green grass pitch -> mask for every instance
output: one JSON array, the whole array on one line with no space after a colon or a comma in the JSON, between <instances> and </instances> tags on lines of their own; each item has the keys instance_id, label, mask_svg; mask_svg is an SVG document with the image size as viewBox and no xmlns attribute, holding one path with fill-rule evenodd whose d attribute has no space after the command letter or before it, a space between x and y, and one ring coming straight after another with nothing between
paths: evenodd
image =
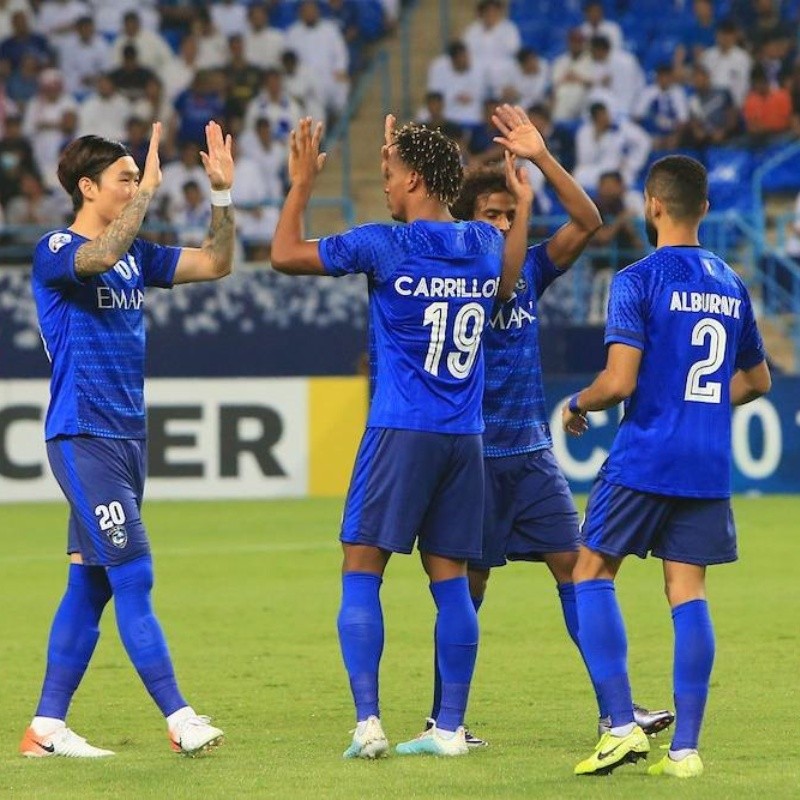
<instances>
[{"instance_id":1,"label":"green grass pitch","mask_svg":"<svg viewBox=\"0 0 800 800\"><path fill-rule=\"evenodd\" d=\"M481 615L482 641L467 721L492 746L457 760L389 758L376 763L342 761L353 723L350 697L336 642L335 621L339 595L338 501L148 503L145 514L153 543L156 571L155 603L168 637L182 690L200 713L210 713L227 734L225 746L208 756L188 761L170 752L162 721L119 645L111 609L107 613L98 650L71 709L70 725L95 744L117 750L116 758L94 762L21 759L15 749L33 711L42 678L47 630L63 588L65 508L61 504L0 506L0 797L29 798L386 798L758 798L770 800L800 796L798 672L800 592L798 542L799 497L737 499L741 559L736 565L711 569L708 583L719 647L702 746L707 774L690 784L646 777L643 765L622 767L611 778L579 779L572 776L573 765L595 745L595 710L587 676L562 624L554 585L542 565L514 565L494 573ZM384 725L393 743L416 735L429 708L433 606L417 558L395 557L383 589L387 638L381 678ZM628 626L634 697L653 707L671 703L671 625L661 586L659 563L627 562L619 580L619 595ZM669 738L663 735L654 741L651 764Z\"/></svg>"}]
</instances>

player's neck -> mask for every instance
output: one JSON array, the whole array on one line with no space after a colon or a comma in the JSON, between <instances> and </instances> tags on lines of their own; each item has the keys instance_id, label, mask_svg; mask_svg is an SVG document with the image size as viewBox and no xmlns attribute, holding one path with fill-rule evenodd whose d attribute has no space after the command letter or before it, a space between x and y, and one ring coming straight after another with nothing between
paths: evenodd
<instances>
[{"instance_id":1,"label":"player's neck","mask_svg":"<svg viewBox=\"0 0 800 800\"><path fill-rule=\"evenodd\" d=\"M453 218L447 207L438 201L426 199L415 205L410 207L405 220L409 223L420 220L424 221L445 222L452 222Z\"/></svg>"},{"instance_id":2,"label":"player's neck","mask_svg":"<svg viewBox=\"0 0 800 800\"><path fill-rule=\"evenodd\" d=\"M84 207L77 213L74 221L69 227L72 231L85 238L91 240L96 238L104 231L108 224L97 216L91 208Z\"/></svg>"},{"instance_id":3,"label":"player's neck","mask_svg":"<svg viewBox=\"0 0 800 800\"><path fill-rule=\"evenodd\" d=\"M658 231L657 248L671 246L700 246L699 235L697 226L685 226L674 225L674 226L663 227Z\"/></svg>"}]
</instances>

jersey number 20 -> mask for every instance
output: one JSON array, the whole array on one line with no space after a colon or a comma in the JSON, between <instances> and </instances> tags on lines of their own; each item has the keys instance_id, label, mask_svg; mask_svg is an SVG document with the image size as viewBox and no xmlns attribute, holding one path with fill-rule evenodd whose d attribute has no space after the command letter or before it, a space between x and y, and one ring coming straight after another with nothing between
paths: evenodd
<instances>
[{"instance_id":1,"label":"jersey number 20","mask_svg":"<svg viewBox=\"0 0 800 800\"><path fill-rule=\"evenodd\" d=\"M711 318L704 318L697 322L692 331L691 344L695 346L703 346L707 339L709 344L709 352L708 356L694 363L689 370L687 377L684 397L685 401L719 404L721 400L722 387L720 382L714 381L702 382L703 378L716 372L723 364L726 350L727 334L726 330L720 322Z\"/></svg>"},{"instance_id":2,"label":"jersey number 20","mask_svg":"<svg viewBox=\"0 0 800 800\"><path fill-rule=\"evenodd\" d=\"M456 314L453 322L452 341L456 350L448 352L446 359L447 369L454 378L462 380L468 377L476 359L485 320L485 313L483 307L476 303L469 303L460 308ZM427 306L424 313L423 326L431 326L430 340L423 369L435 376L439 375L440 362L444 351L447 328L449 305L445 302L434 302Z\"/></svg>"}]
</instances>

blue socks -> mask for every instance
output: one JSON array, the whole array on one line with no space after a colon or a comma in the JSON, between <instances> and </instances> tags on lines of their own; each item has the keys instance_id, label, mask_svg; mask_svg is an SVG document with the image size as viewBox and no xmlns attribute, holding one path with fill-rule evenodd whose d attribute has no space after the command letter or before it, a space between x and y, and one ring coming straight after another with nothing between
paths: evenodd
<instances>
[{"instance_id":1,"label":"blue socks","mask_svg":"<svg viewBox=\"0 0 800 800\"><path fill-rule=\"evenodd\" d=\"M384 626L379 594L383 577L370 573L350 572L343 575L342 584L342 600L337 622L341 650L356 708L357 721L362 721L373 715L379 717L378 678L379 666L384 644Z\"/></svg>"},{"instance_id":2,"label":"blue socks","mask_svg":"<svg viewBox=\"0 0 800 800\"><path fill-rule=\"evenodd\" d=\"M152 609L151 594L153 582L152 558L148 555L117 566L107 568L107 575L113 591L118 630L124 646L146 688L165 717L188 705L178 689L172 664L163 633Z\"/></svg>"},{"instance_id":3,"label":"blue socks","mask_svg":"<svg viewBox=\"0 0 800 800\"><path fill-rule=\"evenodd\" d=\"M587 665L596 692L599 698L599 706L611 719L611 727L620 727L633 722L633 713L631 691L627 670L627 641L622 617L616 598L613 580L590 580L576 584L575 589L580 649Z\"/></svg>"},{"instance_id":4,"label":"blue socks","mask_svg":"<svg viewBox=\"0 0 800 800\"><path fill-rule=\"evenodd\" d=\"M441 677L441 692L440 709L436 719L437 728L446 731L454 731L463 724L471 682L476 660L479 633L478 628L477 614L469 593L468 578L464 576L430 584L430 589L438 610L435 629L435 638L438 655L437 661Z\"/></svg>"},{"instance_id":5,"label":"blue socks","mask_svg":"<svg viewBox=\"0 0 800 800\"><path fill-rule=\"evenodd\" d=\"M111 596L111 591L104 568L87 566L80 564L69 564L67 589L53 620L48 644L46 673L36 716L65 720L72 698L86 670L99 638L99 622L104 608Z\"/></svg>"},{"instance_id":6,"label":"blue socks","mask_svg":"<svg viewBox=\"0 0 800 800\"><path fill-rule=\"evenodd\" d=\"M430 718L436 720L439 716L441 705L441 698L442 680L439 665L437 626L435 626L434 633L434 687L432 709L430 714ZM476 613L480 610L484 598L470 595L470 598Z\"/></svg>"},{"instance_id":7,"label":"blue socks","mask_svg":"<svg viewBox=\"0 0 800 800\"><path fill-rule=\"evenodd\" d=\"M557 587L562 609L562 613L569 636L575 644L588 671L588 665L582 651L579 639L579 630L576 601L575 596L575 584L571 582L558 584ZM604 706L602 699L598 693L593 681L592 681L599 710L600 717L606 717L608 713Z\"/></svg>"},{"instance_id":8,"label":"blue socks","mask_svg":"<svg viewBox=\"0 0 800 800\"><path fill-rule=\"evenodd\" d=\"M676 713L676 724L671 750L697 749L700 730L709 689L709 682L715 654L715 638L707 603L703 598L686 602L673 608L672 613L674 629L674 663L673 676Z\"/></svg>"}]
</instances>

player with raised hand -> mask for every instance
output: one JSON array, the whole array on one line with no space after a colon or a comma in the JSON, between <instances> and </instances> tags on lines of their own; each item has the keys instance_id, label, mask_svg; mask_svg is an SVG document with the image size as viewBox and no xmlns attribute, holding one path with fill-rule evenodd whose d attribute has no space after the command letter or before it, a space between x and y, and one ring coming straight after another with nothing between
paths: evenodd
<instances>
[{"instance_id":1,"label":"player with raised hand","mask_svg":"<svg viewBox=\"0 0 800 800\"><path fill-rule=\"evenodd\" d=\"M661 559L675 635L673 672L676 725L670 751L647 773L685 778L700 776L704 766L697 750L715 652L715 640L706 597L705 574L707 566L737 560L736 536L730 502L732 408L754 400L769 391L771 379L748 293L740 278L722 259L699 244L699 226L708 209L706 168L686 156L668 156L653 164L645 181L645 217L649 238L657 251L616 274L612 284L605 338L608 349L606 367L589 387L573 396L563 410L563 426L569 433L579 435L587 429L587 412L605 410L625 400L625 414L607 459L591 491L582 530L582 545L574 572L580 644L596 690L611 715L611 729L601 737L593 753L574 768L577 775L605 775L622 764L648 757L649 741L634 719L627 665L627 640L613 582L624 558L632 554L644 558L649 552Z\"/></svg>"},{"instance_id":2,"label":"player with raised hand","mask_svg":"<svg viewBox=\"0 0 800 800\"><path fill-rule=\"evenodd\" d=\"M275 269L291 274L342 275L359 272L368 275L375 393L350 484L340 534L344 554L342 602L338 618L339 641L356 708L357 727L345 758L375 758L388 752L388 742L380 722L378 674L385 636L379 593L385 569L392 553L411 553L416 541L437 610L435 632L442 683L441 708L433 727L418 738L397 746L398 754L466 755L463 721L478 644L477 616L469 596L465 562L480 556L483 491L481 434L483 377L481 338L504 269L519 269L525 253L526 230L515 230L505 241L496 228L481 222L455 222L447 209L459 193L463 173L457 145L440 132L412 124L395 129L393 117L388 116L381 161L385 195L391 216L404 225L369 224L317 241L304 240L301 221L325 156L319 153L321 127L304 118L291 136L289 169L291 184L273 240L272 257Z\"/></svg>"},{"instance_id":3,"label":"player with raised hand","mask_svg":"<svg viewBox=\"0 0 800 800\"><path fill-rule=\"evenodd\" d=\"M505 234L521 215L527 227L533 196L526 170L514 168L516 158L530 160L540 169L553 188L570 219L548 239L529 247L517 280L501 286L484 338L485 380L483 407L486 429L483 436L484 448L485 502L482 558L469 561L470 596L477 612L483 602L491 570L512 561L544 561L555 580L568 633L580 651L572 571L577 560L579 541L578 515L565 477L554 457L545 403L539 340L538 300L550 284L568 271L602 222L597 208L580 186L549 152L543 138L522 108L505 105L497 107L493 120L501 134L496 140L506 148L506 168L482 168L467 174L459 198L450 209L458 219L487 221ZM635 714L649 734L667 727L674 719L670 711L652 711L636 706ZM438 714L441 680L435 665L434 700L429 725ZM476 746L487 744L467 729L467 743ZM601 709L601 725L605 725L606 711Z\"/></svg>"},{"instance_id":4,"label":"player with raised hand","mask_svg":"<svg viewBox=\"0 0 800 800\"><path fill-rule=\"evenodd\" d=\"M162 176L158 154L162 125L155 122L142 174L124 145L92 135L73 140L62 153L58 170L59 181L72 199L76 219L70 227L47 234L37 245L33 256L32 285L45 350L52 363L51 396L45 426L49 463L70 507L67 551L70 557L68 585L53 622L47 652L47 668L37 712L19 747L27 757L58 756L92 758L113 755L112 751L93 746L65 725L68 708L88 665L99 637L99 622L105 606L113 596L119 635L142 681L166 719L173 750L191 755L220 742L223 732L195 713L179 691L167 645L151 604L153 574L150 550L141 514L146 465L146 425L143 389L145 345L144 288L219 279L231 272L234 246L234 219L230 193L234 172L230 137L225 138L216 122L206 126L207 149L202 158L211 186L212 215L207 238L201 248L163 247L136 237Z\"/></svg>"}]
</instances>

